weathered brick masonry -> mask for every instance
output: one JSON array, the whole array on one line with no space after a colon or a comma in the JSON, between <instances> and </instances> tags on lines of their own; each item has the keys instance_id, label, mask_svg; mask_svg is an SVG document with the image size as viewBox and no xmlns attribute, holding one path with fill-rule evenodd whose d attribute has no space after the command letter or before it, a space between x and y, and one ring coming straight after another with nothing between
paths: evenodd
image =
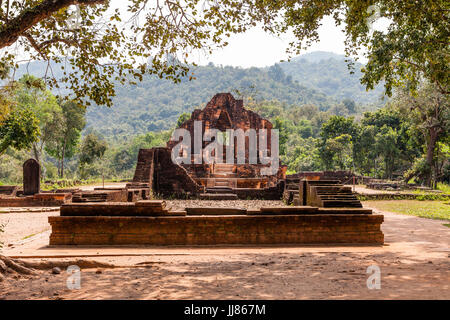
<instances>
[{"instance_id":1,"label":"weathered brick masonry","mask_svg":"<svg viewBox=\"0 0 450 320\"><path fill-rule=\"evenodd\" d=\"M13 197L8 197L0 198L0 207L57 207L63 204L71 201L72 195L71 193L39 193L31 196Z\"/></svg>"},{"instance_id":2,"label":"weathered brick masonry","mask_svg":"<svg viewBox=\"0 0 450 320\"><path fill-rule=\"evenodd\" d=\"M288 206L284 207L265 207L255 210L248 210L237 208L208 208L198 207L188 208L184 211L171 211L165 208L165 201L146 201L131 203L66 204L61 207L61 217L48 217L52 228L50 239L50 245L111 245L134 244L159 245L204 245L237 244L323 244L328 243L379 244L383 243L383 234L380 228L384 218L380 215L372 215L371 209L355 208L320 208L307 206L299 207Z\"/></svg>"},{"instance_id":3,"label":"weathered brick masonry","mask_svg":"<svg viewBox=\"0 0 450 320\"><path fill-rule=\"evenodd\" d=\"M283 180L285 176L286 166L279 165L277 173L270 175L263 175L261 170L270 164L253 164L249 164L249 153L250 145L248 135L245 139L245 164L237 164L237 138L234 138L234 163L230 164L224 163L209 164L205 163L195 163L193 155L190 163L184 163L180 165L173 163L171 156L172 149L179 141L167 141L167 148L140 149L133 183L146 183L156 195L184 197L189 196L205 196L205 194L216 193L236 194L236 198L244 199L249 198L280 199L284 189ZM271 154L271 137L270 132L274 126L268 120L261 117L257 114L243 107L243 101L234 99L230 93L219 93L214 96L204 109L197 109L192 112L190 119L181 124L180 128L186 129L191 134L191 152L195 151L195 134L194 125L195 121L201 122L201 129L199 133L203 136L207 129L216 129L224 133L228 129L248 131L253 128L257 137L261 129L268 130L267 150ZM201 141L201 148L205 148L210 142ZM223 162L226 162L226 147L224 145Z\"/></svg>"},{"instance_id":4,"label":"weathered brick masonry","mask_svg":"<svg viewBox=\"0 0 450 320\"><path fill-rule=\"evenodd\" d=\"M49 222L52 227L52 233L50 237L50 245L125 245L129 244L152 245L209 245L246 244L382 244L384 240L380 227L384 217L380 215L330 214L314 214L312 215L280 215L218 216L154 217L106 217L102 216L88 217L49 217Z\"/></svg>"},{"instance_id":5,"label":"weathered brick masonry","mask_svg":"<svg viewBox=\"0 0 450 320\"><path fill-rule=\"evenodd\" d=\"M144 149L140 149L135 174L133 179L133 183L147 183L153 192L153 193L165 196L170 196L175 195L180 196L188 194L196 194L204 191L204 187L196 183L183 167L172 162L170 149L161 147L160 148Z\"/></svg>"}]
</instances>

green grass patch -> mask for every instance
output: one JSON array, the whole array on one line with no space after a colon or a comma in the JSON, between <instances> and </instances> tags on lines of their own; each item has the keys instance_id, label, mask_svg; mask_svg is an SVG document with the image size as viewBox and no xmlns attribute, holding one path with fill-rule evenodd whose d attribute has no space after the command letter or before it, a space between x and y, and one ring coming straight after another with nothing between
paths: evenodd
<instances>
[{"instance_id":1,"label":"green grass patch","mask_svg":"<svg viewBox=\"0 0 450 320\"><path fill-rule=\"evenodd\" d=\"M437 189L441 191L445 194L450 194L450 185L445 183L437 183Z\"/></svg>"},{"instance_id":2,"label":"green grass patch","mask_svg":"<svg viewBox=\"0 0 450 320\"><path fill-rule=\"evenodd\" d=\"M370 207L375 208L381 211L386 211L398 213L407 215L411 215L425 218L446 220L450 220L450 201L442 201L398 200L391 201L387 200L386 201L382 200L383 201L372 200L374 201L365 201L363 205Z\"/></svg>"},{"instance_id":3,"label":"green grass patch","mask_svg":"<svg viewBox=\"0 0 450 320\"><path fill-rule=\"evenodd\" d=\"M33 234L23 237L22 240L25 240L34 236L38 234L36 233L34 234Z\"/></svg>"}]
</instances>

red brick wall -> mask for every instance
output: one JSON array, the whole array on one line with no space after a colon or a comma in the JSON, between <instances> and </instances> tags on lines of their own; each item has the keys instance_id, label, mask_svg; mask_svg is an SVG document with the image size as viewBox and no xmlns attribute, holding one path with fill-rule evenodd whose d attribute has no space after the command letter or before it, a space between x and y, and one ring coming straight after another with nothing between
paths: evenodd
<instances>
[{"instance_id":1,"label":"red brick wall","mask_svg":"<svg viewBox=\"0 0 450 320\"><path fill-rule=\"evenodd\" d=\"M337 243L360 244L382 244L384 240L380 227L383 220L383 215L366 215L344 214L335 215L325 214L314 215L246 216L197 216L173 217L49 217L49 222L52 227L52 233L50 237L50 245L121 245L125 244L166 245L205 245L238 244L329 244Z\"/></svg>"},{"instance_id":2,"label":"red brick wall","mask_svg":"<svg viewBox=\"0 0 450 320\"><path fill-rule=\"evenodd\" d=\"M0 207L57 207L61 205L70 201L73 196L69 193L42 193L31 196L18 197L4 198L0 198Z\"/></svg>"}]
</instances>

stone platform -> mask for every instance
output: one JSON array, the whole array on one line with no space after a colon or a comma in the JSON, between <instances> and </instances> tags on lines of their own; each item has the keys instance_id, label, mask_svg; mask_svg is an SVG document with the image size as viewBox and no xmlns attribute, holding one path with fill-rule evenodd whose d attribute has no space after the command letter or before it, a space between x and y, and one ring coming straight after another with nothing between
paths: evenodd
<instances>
[{"instance_id":1,"label":"stone platform","mask_svg":"<svg viewBox=\"0 0 450 320\"><path fill-rule=\"evenodd\" d=\"M72 197L72 193L38 193L30 196L12 197L0 197L0 207L58 207L66 203L71 201Z\"/></svg>"},{"instance_id":2,"label":"stone platform","mask_svg":"<svg viewBox=\"0 0 450 320\"><path fill-rule=\"evenodd\" d=\"M384 219L383 215L373 215L369 209L337 209L309 207L262 208L258 210L250 210L230 208L188 208L184 211L175 212L157 207L151 204L113 204L108 208L97 203L94 210L78 205L64 205L61 209L61 216L48 217L52 230L49 245L243 245L290 244L383 244L384 237L380 227Z\"/></svg>"}]
</instances>

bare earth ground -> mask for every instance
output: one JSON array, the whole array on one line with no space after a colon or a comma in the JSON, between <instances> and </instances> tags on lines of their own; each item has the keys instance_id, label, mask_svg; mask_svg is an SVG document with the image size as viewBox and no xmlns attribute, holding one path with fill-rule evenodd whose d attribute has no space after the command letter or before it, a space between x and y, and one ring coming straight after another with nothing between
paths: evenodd
<instances>
[{"instance_id":1,"label":"bare earth ground","mask_svg":"<svg viewBox=\"0 0 450 320\"><path fill-rule=\"evenodd\" d=\"M0 214L0 224L7 222L2 240L6 243L4 254L30 261L74 261L80 258L113 264L116 268L95 268L81 269L81 289L69 290L65 284L69 276L64 270L59 274L52 274L50 270L41 270L34 276L8 275L0 284L0 299L450 299L450 228L443 226L444 221L426 219L384 212L385 220L382 227L386 244L382 246L251 246L205 247L58 247L47 247L50 232L47 217L59 212L26 212L18 213ZM369 276L366 271L372 264L381 268L381 290L368 290L366 283ZM199 205L222 206L225 202L215 201L166 201L171 205L178 207ZM232 204L226 200L226 206L234 205L243 207L281 205L276 201L253 201L243 200Z\"/></svg>"}]
</instances>

